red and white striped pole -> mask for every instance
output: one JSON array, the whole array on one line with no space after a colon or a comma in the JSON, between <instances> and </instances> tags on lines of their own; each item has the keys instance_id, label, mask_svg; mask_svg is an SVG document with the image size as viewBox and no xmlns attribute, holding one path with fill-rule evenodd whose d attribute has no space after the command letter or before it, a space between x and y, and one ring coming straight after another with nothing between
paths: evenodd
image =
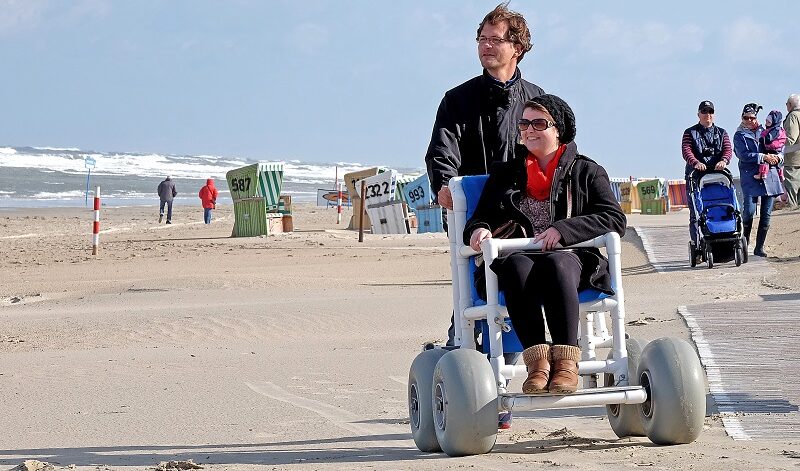
<instances>
[{"instance_id":1,"label":"red and white striped pole","mask_svg":"<svg viewBox=\"0 0 800 471\"><path fill-rule=\"evenodd\" d=\"M96 189L94 199L94 215L93 228L92 245L93 243L92 251L92 255L97 255L99 243L100 215L100 188L99 185Z\"/></svg>"},{"instance_id":2,"label":"red and white striped pole","mask_svg":"<svg viewBox=\"0 0 800 471\"><path fill-rule=\"evenodd\" d=\"M342 214L342 184L338 182L337 187L337 224L341 224Z\"/></svg>"}]
</instances>

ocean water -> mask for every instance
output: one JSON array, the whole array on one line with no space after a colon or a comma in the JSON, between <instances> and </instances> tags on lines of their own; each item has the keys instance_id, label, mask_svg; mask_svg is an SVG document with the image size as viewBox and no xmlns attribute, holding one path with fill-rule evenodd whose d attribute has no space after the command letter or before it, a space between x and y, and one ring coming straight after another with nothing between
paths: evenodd
<instances>
[{"instance_id":1,"label":"ocean water","mask_svg":"<svg viewBox=\"0 0 800 471\"><path fill-rule=\"evenodd\" d=\"M72 148L30 147L0 147L0 207L84 206L86 202L87 178L86 158L93 158L96 163L91 172L89 184L89 205L98 184L103 204L117 206L158 204L157 185L168 175L175 181L178 193L176 204L199 204L198 193L207 178L214 178L220 192L219 203L231 203L225 176L227 171L257 162L242 158L204 155L179 155L89 151ZM367 168L374 165L355 163L311 163L293 160L284 162L283 194L290 194L295 201L315 202L318 189L333 189L337 170L340 180L343 174ZM421 169L394 168L401 175L412 175L425 171Z\"/></svg>"}]
</instances>

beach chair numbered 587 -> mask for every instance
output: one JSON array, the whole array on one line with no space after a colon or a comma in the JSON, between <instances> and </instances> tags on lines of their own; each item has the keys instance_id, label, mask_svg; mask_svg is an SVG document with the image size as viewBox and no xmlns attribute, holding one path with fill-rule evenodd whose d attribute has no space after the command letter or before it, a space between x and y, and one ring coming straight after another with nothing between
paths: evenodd
<instances>
[{"instance_id":1,"label":"beach chair numbered 587","mask_svg":"<svg viewBox=\"0 0 800 471\"><path fill-rule=\"evenodd\" d=\"M500 302L496 275L488 267L499 254L513 250L540 250L540 245L531 239L487 239L481 245L485 265L487 301L480 300L474 293L472 278L474 250L462 242L462 231L476 205L487 176L452 178L449 183L455 208L448 213L450 245L457 348L428 347L414 359L409 373L408 398L411 430L416 445L422 451L443 451L451 456L488 453L496 442L499 411L536 410L606 405L610 424L617 437L647 436L653 443L665 445L694 442L702 430L706 410L705 383L702 367L692 346L683 339L661 338L644 345L636 339L626 337L624 319L624 293L621 280L620 239L617 233L610 233L572 247L606 247L615 295L611 296L590 290L580 293L581 308L580 343L582 358L578 365L583 387L573 394L544 394L530 395L511 393L506 389L507 379L526 374L526 366L505 364L504 347L513 332L507 320L507 311ZM485 322L482 342L487 355L476 350L475 331L477 322ZM606 360L597 360L596 347L612 347ZM605 312L610 312L611 336L605 328ZM597 379L601 374L604 386L599 387Z\"/></svg>"}]
</instances>

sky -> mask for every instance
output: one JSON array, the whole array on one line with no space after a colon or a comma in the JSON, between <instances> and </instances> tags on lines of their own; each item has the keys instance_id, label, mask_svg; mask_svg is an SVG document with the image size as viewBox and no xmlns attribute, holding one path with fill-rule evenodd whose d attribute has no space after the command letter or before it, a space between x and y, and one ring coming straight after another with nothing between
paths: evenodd
<instances>
[{"instance_id":1,"label":"sky","mask_svg":"<svg viewBox=\"0 0 800 471\"><path fill-rule=\"evenodd\" d=\"M481 73L475 40L478 23L499 1L249 0L0 0L0 146L53 146L91 150L227 156L261 160L298 160L323 163L348 162L403 168L422 168L437 107L445 91ZM532 31L534 47L519 65L524 78L565 99L576 112L578 150L604 165L612 177L682 177L680 142L684 129L696 123L698 102L708 99L716 104L716 123L734 135L744 103L759 102L766 110L782 110L789 93L800 93L800 65L796 33L797 1L778 0L762 4L735 0L722 2L542 1L514 0L509 7L524 14Z\"/></svg>"}]
</instances>

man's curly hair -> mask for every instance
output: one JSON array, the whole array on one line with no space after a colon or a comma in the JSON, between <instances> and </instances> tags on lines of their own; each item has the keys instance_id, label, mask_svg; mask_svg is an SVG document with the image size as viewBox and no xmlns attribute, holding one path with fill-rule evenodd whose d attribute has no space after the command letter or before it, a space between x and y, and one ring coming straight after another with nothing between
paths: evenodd
<instances>
[{"instance_id":1,"label":"man's curly hair","mask_svg":"<svg viewBox=\"0 0 800 471\"><path fill-rule=\"evenodd\" d=\"M531 36L526 20L520 13L509 10L508 7L509 1L498 5L495 9L488 13L480 24L477 33L479 37L483 28L487 23L494 25L505 21L508 25L508 30L507 37L513 44L517 44L521 46L521 51L519 56L517 62L521 61L526 53L532 49Z\"/></svg>"}]
</instances>

